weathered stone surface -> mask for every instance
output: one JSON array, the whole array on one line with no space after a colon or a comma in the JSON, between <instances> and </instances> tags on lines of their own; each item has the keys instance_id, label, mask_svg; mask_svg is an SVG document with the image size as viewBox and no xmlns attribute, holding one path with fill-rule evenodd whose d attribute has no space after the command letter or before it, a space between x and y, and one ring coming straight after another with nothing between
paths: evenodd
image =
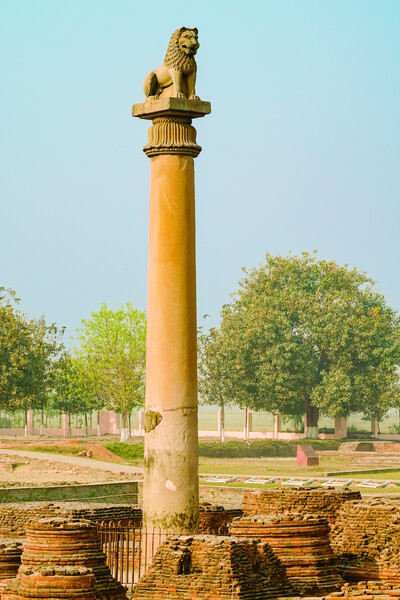
<instances>
[{"instance_id":1,"label":"weathered stone surface","mask_svg":"<svg viewBox=\"0 0 400 600\"><path fill-rule=\"evenodd\" d=\"M146 102L132 106L132 116L152 120L145 152L151 159L147 315L146 364L146 415L157 415L156 419L149 417L145 435L143 502L143 524L149 531L159 528L170 533L197 531L199 515L197 394L197 343L194 159L202 149L196 142L196 131L192 125L192 119L203 116L211 111L210 104L200 101L195 91L196 65L194 58L198 47L197 30L181 27L172 36L163 65L147 74L144 83Z\"/></svg>"},{"instance_id":2,"label":"weathered stone surface","mask_svg":"<svg viewBox=\"0 0 400 600\"><path fill-rule=\"evenodd\" d=\"M289 580L301 594L308 594L326 592L339 589L343 582L336 565L336 560L329 543L329 526L326 519L298 513L285 513L281 515L258 515L234 520L230 527L230 533L235 536L244 536L248 538L256 538L267 543L286 570L286 574Z\"/></svg>"},{"instance_id":3,"label":"weathered stone surface","mask_svg":"<svg viewBox=\"0 0 400 600\"><path fill-rule=\"evenodd\" d=\"M171 538L159 547L149 570L136 586L132 597L138 600L144 600L152 598L159 600L177 600L198 598L202 600L263 600L293 593L293 590L285 575L284 570L267 545L259 544L253 541L221 536L202 536L183 536Z\"/></svg>"},{"instance_id":4,"label":"weathered stone surface","mask_svg":"<svg viewBox=\"0 0 400 600\"><path fill-rule=\"evenodd\" d=\"M111 575L105 561L105 556L100 547L100 542L96 526L88 521L70 520L59 516L40 520L28 526L27 533L17 577L5 585L2 594L2 600L28 600L32 598L42 598L48 600L55 598L72 598L86 600L126 600L125 589Z\"/></svg>"}]
</instances>

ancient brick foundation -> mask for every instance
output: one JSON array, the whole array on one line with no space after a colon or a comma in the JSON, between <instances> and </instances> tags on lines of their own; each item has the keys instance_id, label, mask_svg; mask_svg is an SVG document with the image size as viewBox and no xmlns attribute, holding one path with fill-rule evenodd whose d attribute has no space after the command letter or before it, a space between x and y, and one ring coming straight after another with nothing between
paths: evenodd
<instances>
[{"instance_id":1,"label":"ancient brick foundation","mask_svg":"<svg viewBox=\"0 0 400 600\"><path fill-rule=\"evenodd\" d=\"M400 586L400 503L398 499L380 498L365 498L361 501L346 503L339 512L336 522L331 531L331 542L333 550L338 557L339 567L343 575L348 581L375 580L380 580Z\"/></svg>"},{"instance_id":2,"label":"ancient brick foundation","mask_svg":"<svg viewBox=\"0 0 400 600\"><path fill-rule=\"evenodd\" d=\"M61 516L72 519L81 519L90 520L94 522L100 522L119 521L123 524L129 522L133 522L139 526L141 522L142 511L139 507L124 505L105 505L85 506L79 505L75 507L68 504L61 507L53 504L33 503L22 504L10 504L0 505L0 537L24 537L26 526L42 518L47 518L55 516Z\"/></svg>"},{"instance_id":3,"label":"ancient brick foundation","mask_svg":"<svg viewBox=\"0 0 400 600\"><path fill-rule=\"evenodd\" d=\"M250 540L220 536L200 536L182 536L171 538L160 546L148 571L136 586L132 597L138 600L147 600L151 598L159 600L187 600L197 598L204 600L264 600L293 594L293 590L287 580L283 569L269 547Z\"/></svg>"},{"instance_id":4,"label":"ancient brick foundation","mask_svg":"<svg viewBox=\"0 0 400 600\"><path fill-rule=\"evenodd\" d=\"M37 597L46 600L57 598L73 598L81 600L126 600L125 591L121 584L114 579L105 563L105 556L101 550L96 526L88 521L70 520L60 517L42 519L27 527L27 536L17 577L7 583L2 593L2 600L29 600Z\"/></svg>"},{"instance_id":5,"label":"ancient brick foundation","mask_svg":"<svg viewBox=\"0 0 400 600\"><path fill-rule=\"evenodd\" d=\"M340 588L343 582L336 565L336 559L329 544L329 526L326 519L298 513L288 513L281 515L258 515L234 520L230 529L231 534L235 536L244 536L248 538L256 538L268 544L285 569L288 578L300 594L326 593Z\"/></svg>"},{"instance_id":6,"label":"ancient brick foundation","mask_svg":"<svg viewBox=\"0 0 400 600\"><path fill-rule=\"evenodd\" d=\"M206 502L200 503L199 512L199 533L226 535L228 532L228 528L233 519L241 516L243 512L239 509L235 510L225 510L224 506L214 505Z\"/></svg>"},{"instance_id":7,"label":"ancient brick foundation","mask_svg":"<svg viewBox=\"0 0 400 600\"><path fill-rule=\"evenodd\" d=\"M21 563L22 547L22 543L13 539L2 539L0 542L0 580L15 577L17 574L18 569Z\"/></svg>"},{"instance_id":8,"label":"ancient brick foundation","mask_svg":"<svg viewBox=\"0 0 400 600\"><path fill-rule=\"evenodd\" d=\"M129 523L137 527L141 527L142 519L142 510L139 506L98 504L88 506L69 503L58 505L50 503L28 503L24 504L8 504L0 505L0 536L15 537L24 537L26 525L40 519L55 516L62 516L66 518L90 520L96 523L114 521L123 526ZM205 502L200 504L199 521L199 532L209 534L226 534L228 524L235 518L242 515L242 509L235 509L225 510L223 506L216 506Z\"/></svg>"},{"instance_id":9,"label":"ancient brick foundation","mask_svg":"<svg viewBox=\"0 0 400 600\"><path fill-rule=\"evenodd\" d=\"M394 600L395 598L400 596L400 587L395 584L373 581L364 581L353 585L349 583L344 584L339 592L335 592L333 596L326 596L325 600L337 600L338 598L341 600Z\"/></svg>"},{"instance_id":10,"label":"ancient brick foundation","mask_svg":"<svg viewBox=\"0 0 400 600\"><path fill-rule=\"evenodd\" d=\"M303 514L309 514L322 516L326 518L330 524L334 523L338 512L343 505L349 501L362 499L359 491L328 489L320 489L275 489L256 491L248 491L244 493L242 507L244 514L249 515L289 512L299 512Z\"/></svg>"}]
</instances>

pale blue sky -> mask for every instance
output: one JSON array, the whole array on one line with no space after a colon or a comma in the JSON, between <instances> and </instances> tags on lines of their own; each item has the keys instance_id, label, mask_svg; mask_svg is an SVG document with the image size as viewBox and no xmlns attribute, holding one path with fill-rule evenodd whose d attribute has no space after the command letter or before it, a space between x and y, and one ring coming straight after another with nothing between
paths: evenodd
<instances>
[{"instance_id":1,"label":"pale blue sky","mask_svg":"<svg viewBox=\"0 0 400 600\"><path fill-rule=\"evenodd\" d=\"M196 161L198 306L199 322L205 312L210 314L209 324L217 324L221 307L238 287L242 266L252 266L262 261L266 251L283 254L319 249L319 256L358 267L380 282L378 287L395 309L400 310L399 255L400 189L400 0L271 0L243 2L208 0L202 2L113 0L0 0L0 179L1 201L0 249L0 285L13 287L22 298L22 308L31 316L44 315L48 321L67 326L68 335L104 301L115 309L128 300L143 310L146 304L149 161L140 149L146 142L148 124L130 117L132 103L143 101L142 79L149 70L162 63L171 33L180 25L199 27L200 48L197 56L199 96L212 102L212 115L195 122L203 152Z\"/></svg>"}]
</instances>

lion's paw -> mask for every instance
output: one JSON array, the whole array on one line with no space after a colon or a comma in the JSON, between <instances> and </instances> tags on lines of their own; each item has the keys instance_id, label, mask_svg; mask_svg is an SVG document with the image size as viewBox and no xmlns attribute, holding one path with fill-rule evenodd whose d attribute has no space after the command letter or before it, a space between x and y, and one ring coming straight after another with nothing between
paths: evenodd
<instances>
[{"instance_id":1,"label":"lion's paw","mask_svg":"<svg viewBox=\"0 0 400 600\"><path fill-rule=\"evenodd\" d=\"M185 94L181 92L177 92L175 97L181 99L186 99L186 95Z\"/></svg>"},{"instance_id":2,"label":"lion's paw","mask_svg":"<svg viewBox=\"0 0 400 600\"><path fill-rule=\"evenodd\" d=\"M189 100L195 100L199 101L200 99L201 98L196 95L191 95L189 98Z\"/></svg>"}]
</instances>

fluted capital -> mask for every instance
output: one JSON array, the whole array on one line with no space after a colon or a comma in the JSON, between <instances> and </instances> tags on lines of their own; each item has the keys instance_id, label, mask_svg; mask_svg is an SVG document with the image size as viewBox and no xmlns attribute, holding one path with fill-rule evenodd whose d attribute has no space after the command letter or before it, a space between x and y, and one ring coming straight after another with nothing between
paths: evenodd
<instances>
[{"instance_id":1,"label":"fluted capital","mask_svg":"<svg viewBox=\"0 0 400 600\"><path fill-rule=\"evenodd\" d=\"M150 128L148 142L143 149L147 156L151 157L163 154L179 154L197 157L202 148L196 143L196 130L191 124L193 118L203 117L211 112L210 103L197 100L191 100L169 97L156 100L148 99L143 103L133 105L132 116L138 117L142 119L152 120L153 124Z\"/></svg>"}]
</instances>

